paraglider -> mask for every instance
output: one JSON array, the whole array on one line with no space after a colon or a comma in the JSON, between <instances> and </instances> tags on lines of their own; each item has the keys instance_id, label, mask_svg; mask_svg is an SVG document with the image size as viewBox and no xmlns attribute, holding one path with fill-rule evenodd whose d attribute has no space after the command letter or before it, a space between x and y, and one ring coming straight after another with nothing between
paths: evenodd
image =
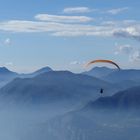
<instances>
[{"instance_id":1,"label":"paraglider","mask_svg":"<svg viewBox=\"0 0 140 140\"><path fill-rule=\"evenodd\" d=\"M86 66L89 66L95 63L108 63L113 65L119 70L121 70L118 64L114 62L111 60L98 59L96 60L90 61L89 64L88 62ZM104 89L102 87L100 90L100 95L102 96L104 92Z\"/></svg>"},{"instance_id":2,"label":"paraglider","mask_svg":"<svg viewBox=\"0 0 140 140\"><path fill-rule=\"evenodd\" d=\"M102 96L104 92L104 89L102 87L100 90L100 95Z\"/></svg>"},{"instance_id":3,"label":"paraglider","mask_svg":"<svg viewBox=\"0 0 140 140\"><path fill-rule=\"evenodd\" d=\"M111 60L107 60L99 59L98 60L94 60L89 62L86 66L88 66L95 63L109 63L116 66L119 71L120 69L119 65Z\"/></svg>"},{"instance_id":4,"label":"paraglider","mask_svg":"<svg viewBox=\"0 0 140 140\"><path fill-rule=\"evenodd\" d=\"M102 88L101 87L100 92L102 95L104 90Z\"/></svg>"}]
</instances>

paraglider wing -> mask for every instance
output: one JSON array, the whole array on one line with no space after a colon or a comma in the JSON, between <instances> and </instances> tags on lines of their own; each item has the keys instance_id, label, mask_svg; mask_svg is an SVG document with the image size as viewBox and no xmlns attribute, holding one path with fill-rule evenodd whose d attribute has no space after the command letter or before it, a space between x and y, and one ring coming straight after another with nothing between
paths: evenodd
<instances>
[{"instance_id":1,"label":"paraglider wing","mask_svg":"<svg viewBox=\"0 0 140 140\"><path fill-rule=\"evenodd\" d=\"M88 66L95 63L109 63L115 65L120 71L120 69L119 65L114 62L110 60L94 60L90 62L86 65Z\"/></svg>"}]
</instances>

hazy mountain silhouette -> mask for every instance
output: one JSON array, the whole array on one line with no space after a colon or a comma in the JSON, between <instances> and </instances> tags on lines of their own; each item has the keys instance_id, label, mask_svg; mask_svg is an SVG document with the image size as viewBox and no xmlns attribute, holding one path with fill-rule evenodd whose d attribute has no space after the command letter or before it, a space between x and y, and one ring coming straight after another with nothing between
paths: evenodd
<instances>
[{"instance_id":1,"label":"hazy mountain silhouette","mask_svg":"<svg viewBox=\"0 0 140 140\"><path fill-rule=\"evenodd\" d=\"M4 86L6 84L11 81L15 78L19 76L18 75L16 72L13 72L9 70L5 67L0 67L0 87Z\"/></svg>"},{"instance_id":2,"label":"hazy mountain silhouette","mask_svg":"<svg viewBox=\"0 0 140 140\"><path fill-rule=\"evenodd\" d=\"M53 140L57 139L58 140L65 139L69 140L74 139L78 139L89 140L94 138L94 140L101 140L99 139L106 140L120 140L124 139L131 140L133 139L138 140L140 136L139 130L140 128L140 110L139 112L140 104L140 86L138 87L133 88L120 92L119 92L114 95L110 97L103 97L91 102L83 108L76 111L75 110L67 113L63 115L58 116L54 118L39 126L36 132L34 136L34 140L38 139L40 134L41 139L44 140L49 137L49 140Z\"/></svg>"},{"instance_id":3,"label":"hazy mountain silhouette","mask_svg":"<svg viewBox=\"0 0 140 140\"><path fill-rule=\"evenodd\" d=\"M124 70L118 71L117 69L113 69L105 67L96 67L90 70L90 71L82 73L90 76L96 77L100 79L111 83L119 89L121 90L125 90L125 89L140 85L140 70Z\"/></svg>"},{"instance_id":4,"label":"hazy mountain silhouette","mask_svg":"<svg viewBox=\"0 0 140 140\"><path fill-rule=\"evenodd\" d=\"M111 73L106 76L105 76L101 78L109 82L114 83L118 83L123 81L127 81L130 80L135 82L140 81L140 70L139 70L127 69L129 70L124 70L116 71Z\"/></svg>"},{"instance_id":5,"label":"hazy mountain silhouette","mask_svg":"<svg viewBox=\"0 0 140 140\"><path fill-rule=\"evenodd\" d=\"M140 86L136 87L135 87L122 91L121 91L112 96L108 97L104 97L100 98L93 102L89 103L89 105L87 107L99 108L103 109L101 108L111 109L109 108L118 109L138 109L139 111L140 105Z\"/></svg>"},{"instance_id":6,"label":"hazy mountain silhouette","mask_svg":"<svg viewBox=\"0 0 140 140\"><path fill-rule=\"evenodd\" d=\"M117 69L113 69L106 67L95 67L90 70L82 73L84 74L95 77L100 78L104 76L106 76L111 73L117 71Z\"/></svg>"},{"instance_id":7,"label":"hazy mountain silhouette","mask_svg":"<svg viewBox=\"0 0 140 140\"><path fill-rule=\"evenodd\" d=\"M134 80L125 80L120 82L114 83L114 87L115 85L119 87L117 88L120 88L122 90L126 90L126 89L138 86L140 86L140 80L132 81Z\"/></svg>"},{"instance_id":8,"label":"hazy mountain silhouette","mask_svg":"<svg viewBox=\"0 0 140 140\"><path fill-rule=\"evenodd\" d=\"M10 75L14 73L15 75L15 73L9 70L5 67L0 67L0 74L10 74Z\"/></svg>"},{"instance_id":9,"label":"hazy mountain silhouette","mask_svg":"<svg viewBox=\"0 0 140 140\"><path fill-rule=\"evenodd\" d=\"M46 66L48 67L44 67L40 69L35 71L35 72L27 74L20 74L19 77L26 78L34 77L40 74L47 72L53 71L50 67Z\"/></svg>"},{"instance_id":10,"label":"hazy mountain silhouette","mask_svg":"<svg viewBox=\"0 0 140 140\"><path fill-rule=\"evenodd\" d=\"M48 67L44 67L32 73L34 75L38 75L42 73L53 71L50 67L46 66Z\"/></svg>"},{"instance_id":11,"label":"hazy mountain silhouette","mask_svg":"<svg viewBox=\"0 0 140 140\"><path fill-rule=\"evenodd\" d=\"M48 67L45 67L38 70L32 73L28 74L21 74L11 71L5 67L0 67L0 89L2 87L14 79L18 77L25 78L33 77L38 75L42 73L52 71L52 69Z\"/></svg>"},{"instance_id":12,"label":"hazy mountain silhouette","mask_svg":"<svg viewBox=\"0 0 140 140\"><path fill-rule=\"evenodd\" d=\"M48 72L45 68L42 73L36 76L26 76L29 78L17 78L12 81L0 89L0 104L3 100L5 105L0 106L1 110L1 130L5 137L9 136L10 138L16 139L14 136L18 133L19 134L17 139L23 139L36 140L40 139L43 140L49 139L50 140L92 140L94 137L94 140L133 140L139 140L140 135L139 131L140 127L139 111L140 105L140 86L132 88L118 92L114 95L109 97L100 97L100 89L103 88L104 92L103 96L109 95L113 94L116 90L121 90L121 86L125 85L127 89L127 87L133 85L133 80L126 80L126 82L123 80L116 84L111 84L103 80L82 74L75 74L68 71L50 71ZM41 103L44 108L40 107L39 109L37 108ZM35 108L30 108L29 104L33 105ZM24 104L28 105L21 108L20 103L23 107L23 103ZM61 109L57 102L62 104ZM71 107L67 109L67 105ZM14 104L16 106L11 106ZM54 103L52 107L52 103ZM0 136L2 138L4 136Z\"/></svg>"},{"instance_id":13,"label":"hazy mountain silhouette","mask_svg":"<svg viewBox=\"0 0 140 140\"><path fill-rule=\"evenodd\" d=\"M113 92L113 91L110 84L101 80L85 75L80 74L76 74L66 71L51 71L39 75L35 77L31 78L18 78L14 80L5 86L1 89L0 90L0 95L4 97L5 98L10 100L10 102L23 102L42 103L46 103L54 101L60 101L65 99L68 100L84 101L97 98L99 96L99 92L101 87L107 90L105 91L108 92Z\"/></svg>"}]
</instances>

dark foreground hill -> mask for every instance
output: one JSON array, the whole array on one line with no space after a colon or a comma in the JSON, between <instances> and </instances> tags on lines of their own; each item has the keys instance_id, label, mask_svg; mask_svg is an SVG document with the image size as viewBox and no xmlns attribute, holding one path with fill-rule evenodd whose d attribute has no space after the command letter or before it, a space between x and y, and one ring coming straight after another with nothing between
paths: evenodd
<instances>
[{"instance_id":1,"label":"dark foreground hill","mask_svg":"<svg viewBox=\"0 0 140 140\"><path fill-rule=\"evenodd\" d=\"M39 126L36 132L37 133L32 133L32 139L36 140L40 138L44 140L47 138L50 140L60 140L64 139L69 140L78 140L76 139L85 140L92 140L90 139L99 140L121 140L125 139L130 140L135 139L133 140L138 140L140 139L140 135L139 131L140 127L140 87L136 87L131 89L120 92L111 97L100 98L95 101L91 102L83 108L79 110L70 112L65 114L58 117L58 116L54 118Z\"/></svg>"}]
</instances>

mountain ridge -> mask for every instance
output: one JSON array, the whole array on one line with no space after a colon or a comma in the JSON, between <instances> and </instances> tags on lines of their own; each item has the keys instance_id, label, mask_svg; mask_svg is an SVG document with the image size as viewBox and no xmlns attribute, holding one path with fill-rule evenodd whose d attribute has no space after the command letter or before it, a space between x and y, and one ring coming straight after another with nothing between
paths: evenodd
<instances>
[{"instance_id":1,"label":"mountain ridge","mask_svg":"<svg viewBox=\"0 0 140 140\"><path fill-rule=\"evenodd\" d=\"M39 75L32 78L17 78L0 89L0 95L5 98L9 98L11 101L14 100L18 102L23 101L23 99L28 100L30 100L34 102L47 102L55 100L68 99L66 100L73 99L84 100L97 97L100 89L102 87L109 89L110 85L110 84L99 79L84 75L80 74L75 74L71 72L67 71L51 71L49 72L43 73Z\"/></svg>"},{"instance_id":2,"label":"mountain ridge","mask_svg":"<svg viewBox=\"0 0 140 140\"><path fill-rule=\"evenodd\" d=\"M93 108L92 107L96 109L96 108L105 109L139 109L140 107L140 86L135 86L137 87L130 88L123 91L120 91L113 95L108 97L101 97L95 101L92 102L92 101L87 105L87 109L89 107Z\"/></svg>"}]
</instances>

